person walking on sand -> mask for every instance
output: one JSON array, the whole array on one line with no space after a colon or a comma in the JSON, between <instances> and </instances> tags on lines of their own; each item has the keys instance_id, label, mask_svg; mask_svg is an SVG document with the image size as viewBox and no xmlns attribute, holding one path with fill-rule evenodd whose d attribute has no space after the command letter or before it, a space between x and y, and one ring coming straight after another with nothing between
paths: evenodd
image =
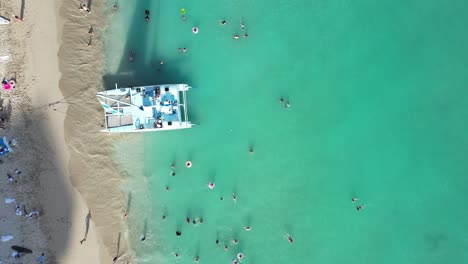
<instances>
[{"instance_id":1,"label":"person walking on sand","mask_svg":"<svg viewBox=\"0 0 468 264\"><path fill-rule=\"evenodd\" d=\"M44 264L45 262L45 255L43 252L36 260L37 263Z\"/></svg>"},{"instance_id":2,"label":"person walking on sand","mask_svg":"<svg viewBox=\"0 0 468 264\"><path fill-rule=\"evenodd\" d=\"M94 30L93 26L90 26L90 28L88 32L88 34L92 36L94 34Z\"/></svg>"}]
</instances>

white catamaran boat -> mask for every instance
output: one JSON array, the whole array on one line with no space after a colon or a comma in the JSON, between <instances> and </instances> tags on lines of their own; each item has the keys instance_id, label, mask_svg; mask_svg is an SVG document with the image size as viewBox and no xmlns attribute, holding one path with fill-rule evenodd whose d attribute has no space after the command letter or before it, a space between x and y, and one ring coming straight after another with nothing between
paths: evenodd
<instances>
[{"instance_id":1,"label":"white catamaran boat","mask_svg":"<svg viewBox=\"0 0 468 264\"><path fill-rule=\"evenodd\" d=\"M116 84L116 89L96 93L97 97L103 108L105 113L105 127L104 132L144 132L181 129L191 128L192 126L188 119L186 93L191 87L186 84L167 84L163 85L139 86L124 88L118 88Z\"/></svg>"}]
</instances>

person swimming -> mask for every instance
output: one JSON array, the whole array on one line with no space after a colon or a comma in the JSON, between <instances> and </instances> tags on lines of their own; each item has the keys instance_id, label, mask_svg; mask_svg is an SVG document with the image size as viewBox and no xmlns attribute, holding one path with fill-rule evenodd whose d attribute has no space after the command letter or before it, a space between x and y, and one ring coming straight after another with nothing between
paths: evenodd
<instances>
[{"instance_id":1,"label":"person swimming","mask_svg":"<svg viewBox=\"0 0 468 264\"><path fill-rule=\"evenodd\" d=\"M166 220L166 216L164 215L162 215L162 220Z\"/></svg>"},{"instance_id":2,"label":"person swimming","mask_svg":"<svg viewBox=\"0 0 468 264\"><path fill-rule=\"evenodd\" d=\"M294 242L292 237L288 234L287 233L286 237L289 242L292 243Z\"/></svg>"},{"instance_id":3,"label":"person swimming","mask_svg":"<svg viewBox=\"0 0 468 264\"><path fill-rule=\"evenodd\" d=\"M357 206L356 207L357 212L358 211L362 210L367 206L365 205L361 205L363 206L359 205Z\"/></svg>"},{"instance_id":4,"label":"person swimming","mask_svg":"<svg viewBox=\"0 0 468 264\"><path fill-rule=\"evenodd\" d=\"M133 50L130 50L128 60L131 62L135 61L134 60L135 54Z\"/></svg>"},{"instance_id":5,"label":"person swimming","mask_svg":"<svg viewBox=\"0 0 468 264\"><path fill-rule=\"evenodd\" d=\"M198 263L199 261L199 257L197 256L194 257L194 262Z\"/></svg>"},{"instance_id":6,"label":"person swimming","mask_svg":"<svg viewBox=\"0 0 468 264\"><path fill-rule=\"evenodd\" d=\"M288 100L285 106L285 108L289 108L290 106L290 102Z\"/></svg>"},{"instance_id":7,"label":"person swimming","mask_svg":"<svg viewBox=\"0 0 468 264\"><path fill-rule=\"evenodd\" d=\"M228 245L225 245L224 248L225 251L229 250L228 249Z\"/></svg>"},{"instance_id":8,"label":"person swimming","mask_svg":"<svg viewBox=\"0 0 468 264\"><path fill-rule=\"evenodd\" d=\"M237 40L239 39L239 35L233 35L233 37L236 41Z\"/></svg>"},{"instance_id":9,"label":"person swimming","mask_svg":"<svg viewBox=\"0 0 468 264\"><path fill-rule=\"evenodd\" d=\"M279 100L280 103L283 103L284 102L284 98L282 96Z\"/></svg>"},{"instance_id":10,"label":"person swimming","mask_svg":"<svg viewBox=\"0 0 468 264\"><path fill-rule=\"evenodd\" d=\"M223 26L227 24L226 20L223 20L219 23Z\"/></svg>"},{"instance_id":11,"label":"person swimming","mask_svg":"<svg viewBox=\"0 0 468 264\"><path fill-rule=\"evenodd\" d=\"M353 203L359 200L359 198L352 198L352 201Z\"/></svg>"},{"instance_id":12,"label":"person swimming","mask_svg":"<svg viewBox=\"0 0 468 264\"><path fill-rule=\"evenodd\" d=\"M244 226L244 230L249 231L253 230L252 229L250 226L246 226L245 228Z\"/></svg>"},{"instance_id":13,"label":"person swimming","mask_svg":"<svg viewBox=\"0 0 468 264\"><path fill-rule=\"evenodd\" d=\"M175 169L176 165L174 162L171 164L171 168L174 169ZM160 64L163 64L163 62L162 60ZM181 50L179 47L180 51L181 51Z\"/></svg>"},{"instance_id":14,"label":"person swimming","mask_svg":"<svg viewBox=\"0 0 468 264\"><path fill-rule=\"evenodd\" d=\"M232 193L234 203L236 203L237 199L237 197L235 193Z\"/></svg>"},{"instance_id":15,"label":"person swimming","mask_svg":"<svg viewBox=\"0 0 468 264\"><path fill-rule=\"evenodd\" d=\"M186 222L189 223L190 223L190 218L188 217L186 217Z\"/></svg>"},{"instance_id":16,"label":"person swimming","mask_svg":"<svg viewBox=\"0 0 468 264\"><path fill-rule=\"evenodd\" d=\"M166 191L169 191L170 189L169 185L168 187L167 185L165 188Z\"/></svg>"},{"instance_id":17,"label":"person swimming","mask_svg":"<svg viewBox=\"0 0 468 264\"><path fill-rule=\"evenodd\" d=\"M238 240L237 239L233 239L232 242L234 244L238 244Z\"/></svg>"},{"instance_id":18,"label":"person swimming","mask_svg":"<svg viewBox=\"0 0 468 264\"><path fill-rule=\"evenodd\" d=\"M246 33L242 36L244 36L244 38L248 38L248 34Z\"/></svg>"},{"instance_id":19,"label":"person swimming","mask_svg":"<svg viewBox=\"0 0 468 264\"><path fill-rule=\"evenodd\" d=\"M199 221L201 223L203 223L203 218L200 218Z\"/></svg>"},{"instance_id":20,"label":"person swimming","mask_svg":"<svg viewBox=\"0 0 468 264\"><path fill-rule=\"evenodd\" d=\"M182 234L182 232L180 231L176 231L176 236L181 236Z\"/></svg>"},{"instance_id":21,"label":"person swimming","mask_svg":"<svg viewBox=\"0 0 468 264\"><path fill-rule=\"evenodd\" d=\"M216 242L216 246L217 245L219 244L219 240L217 238L215 242Z\"/></svg>"}]
</instances>

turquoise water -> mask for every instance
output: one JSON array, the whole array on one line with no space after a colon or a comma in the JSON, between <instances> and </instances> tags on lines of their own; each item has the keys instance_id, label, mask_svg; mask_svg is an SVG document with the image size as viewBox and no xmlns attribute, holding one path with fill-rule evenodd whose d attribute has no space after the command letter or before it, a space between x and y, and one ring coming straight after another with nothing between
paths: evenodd
<instances>
[{"instance_id":1,"label":"turquoise water","mask_svg":"<svg viewBox=\"0 0 468 264\"><path fill-rule=\"evenodd\" d=\"M120 158L135 162L126 162L132 199L129 236L137 253L137 263L193 263L193 257L198 254L201 263L230 263L240 251L244 253L243 263L468 263L467 212L463 207L468 201L468 189L466 153L468 149L468 121L467 93L468 73L467 1L411 1L308 1L304 0L274 1L206 1L119 1L120 9L112 17L106 43L108 73L103 80L109 84L118 81L120 85L160 83L187 83L195 87L188 93L189 117L197 126L189 130L139 135L140 143L131 142L118 147ZM185 216L203 218L203 224L186 224ZM135 50L136 60L131 65L127 60L129 50ZM144 22L144 9L151 10L151 23ZM288 110L278 101L281 96L292 103ZM184 23L180 17L180 8L187 9L187 19ZM176 163L176 176L170 176L172 162ZM206 188L209 181L217 183L214 191ZM145 243L138 240L144 229L147 236ZM194 161L189 170L183 166L186 160ZM199 26L200 34L191 33L192 26ZM287 243L286 233L294 238L294 244ZM178 47L187 47L188 53L178 53ZM356 205L367 205L361 212L355 209ZM237 194L237 204L230 198L233 192ZM219 24L221 19L227 19L226 27ZM361 198L356 204L351 202L352 197ZM182 231L182 237L175 236L176 229ZM244 231L243 226L252 226L252 231ZM241 19L246 27L244 31L239 27ZM237 41L231 37L235 34L242 35ZM239 239L237 246L231 243L231 239ZM247 39L241 38L245 31L250 35ZM156 71L161 60L165 63ZM230 250L222 250L226 243ZM256 153L249 154L251 146Z\"/></svg>"}]
</instances>

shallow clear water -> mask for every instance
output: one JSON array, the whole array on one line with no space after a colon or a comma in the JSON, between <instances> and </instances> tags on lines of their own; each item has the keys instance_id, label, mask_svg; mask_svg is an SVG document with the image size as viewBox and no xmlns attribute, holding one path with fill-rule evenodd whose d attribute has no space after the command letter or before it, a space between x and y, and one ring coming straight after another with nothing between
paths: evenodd
<instances>
[{"instance_id":1,"label":"shallow clear water","mask_svg":"<svg viewBox=\"0 0 468 264\"><path fill-rule=\"evenodd\" d=\"M143 141L137 144L132 141L117 147L120 159L135 161L126 163L132 199L129 234L138 256L138 263L192 263L195 255L200 256L200 263L230 263L238 252L246 253L242 263L462 263L468 262L466 227L468 213L463 206L467 201L468 181L465 175L468 168L466 160L468 117L466 84L468 80L467 2L451 1L449 5L435 1L273 1L196 1L120 2L120 10L113 16L107 37L108 73L104 79L108 84L118 81L121 86L156 83L188 83L194 87L188 94L190 118L197 126L189 130L138 135ZM204 224L186 224L185 216L203 218ZM128 50L136 51L135 63L127 63ZM231 36L248 32L249 38L235 41ZM151 10L151 23L144 22L144 9ZM278 101L281 96L292 103L288 110ZM184 23L180 17L180 8L187 9L187 19ZM176 175L172 178L170 164L176 162ZM146 242L138 240L146 225ZM209 181L217 183L214 191L206 188ZM185 160L193 160L191 170L184 167ZM190 32L195 24L201 32L195 35ZM288 233L294 237L291 245L284 236ZM178 47L187 47L188 53L178 53ZM362 211L355 210L356 205L367 205ZM352 196L361 198L356 204L351 203ZM230 197L234 191L237 195L237 204ZM230 242L234 237L240 241L236 246ZM183 231L182 237L176 237L175 230ZM227 19L226 27L219 24L221 19ZM240 30L240 20L245 23L246 29ZM255 154L249 154L249 147L254 147ZM248 225L253 229L248 232L242 229ZM222 250L225 243L230 250Z\"/></svg>"}]
</instances>

